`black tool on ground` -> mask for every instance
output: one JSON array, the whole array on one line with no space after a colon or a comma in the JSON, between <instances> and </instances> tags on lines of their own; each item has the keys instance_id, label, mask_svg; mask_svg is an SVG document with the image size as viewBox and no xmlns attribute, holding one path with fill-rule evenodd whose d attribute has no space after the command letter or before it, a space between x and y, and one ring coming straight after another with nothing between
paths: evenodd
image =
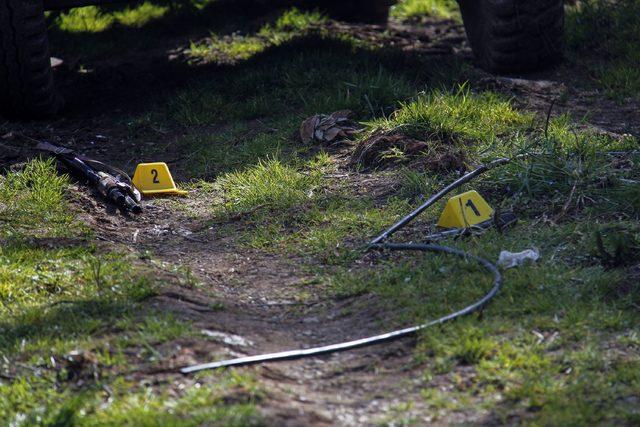
<instances>
[{"instance_id":1,"label":"black tool on ground","mask_svg":"<svg viewBox=\"0 0 640 427\"><path fill-rule=\"evenodd\" d=\"M475 261L493 275L493 284L491 288L483 297L464 308L434 320L418 325L370 337L339 343L310 348L244 357L185 367L180 370L183 374L195 373L203 370L246 365L267 362L291 360L349 350L382 343L412 335L429 327L447 322L472 313L484 307L498 292L502 283L502 277L498 268L493 263L486 259L452 247L423 243L390 243L386 241L390 236L404 227L426 209L434 204L450 192L468 182L479 175L498 166L508 163L511 159L501 158L480 167L459 178L431 197L419 207L370 242L368 249L373 250L435 252L458 256L468 260ZM511 214L502 214L492 222L504 221L503 226L514 223L515 217ZM450 230L449 233L456 232L460 234L461 230ZM436 234L442 236L447 231ZM436 235L431 235L432 240Z\"/></svg>"},{"instance_id":2,"label":"black tool on ground","mask_svg":"<svg viewBox=\"0 0 640 427\"><path fill-rule=\"evenodd\" d=\"M501 214L496 213L492 219L480 223L467 228L448 229L435 233L429 235L425 237L425 242L435 242L446 238L453 237L457 238L481 232L495 226L499 230L503 230L517 223L517 217L512 212L499 213Z\"/></svg>"},{"instance_id":3,"label":"black tool on ground","mask_svg":"<svg viewBox=\"0 0 640 427\"><path fill-rule=\"evenodd\" d=\"M79 155L72 150L67 148L58 146L45 142L40 142L36 147L37 149L51 153L72 172L87 180L91 185L95 186L102 195L108 200L113 203L123 212L130 212L136 214L142 213L142 209L140 205L141 196L138 190L133 186L129 177L124 172L96 160Z\"/></svg>"}]
</instances>

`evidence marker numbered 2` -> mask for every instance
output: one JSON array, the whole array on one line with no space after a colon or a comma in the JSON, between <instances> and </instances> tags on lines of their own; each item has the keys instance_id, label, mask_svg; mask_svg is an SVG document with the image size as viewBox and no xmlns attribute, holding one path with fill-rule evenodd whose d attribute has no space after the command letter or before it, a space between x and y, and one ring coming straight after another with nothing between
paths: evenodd
<instances>
[{"instance_id":1,"label":"evidence marker numbered 2","mask_svg":"<svg viewBox=\"0 0 640 427\"><path fill-rule=\"evenodd\" d=\"M189 193L177 188L166 163L162 162L156 162L152 163L140 163L136 168L132 181L135 187L145 196L162 195L185 195Z\"/></svg>"}]
</instances>

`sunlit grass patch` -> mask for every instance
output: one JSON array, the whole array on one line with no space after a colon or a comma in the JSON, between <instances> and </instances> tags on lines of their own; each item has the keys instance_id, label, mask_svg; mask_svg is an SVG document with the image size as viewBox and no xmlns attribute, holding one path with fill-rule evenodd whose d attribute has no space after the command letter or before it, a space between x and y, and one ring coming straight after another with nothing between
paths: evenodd
<instances>
[{"instance_id":1,"label":"sunlit grass patch","mask_svg":"<svg viewBox=\"0 0 640 427\"><path fill-rule=\"evenodd\" d=\"M228 426L242 426L261 425L260 416L254 406L263 396L255 382L250 376L232 372L214 376L214 381L203 383L199 382L176 395L153 385L141 386L119 379L107 384L99 383L74 390L68 387L52 387L55 377L45 374L31 376L12 383L0 383L0 395L7 397L0 400L0 418L11 423L22 423L26 425L78 425L92 426L115 425L138 425L147 426L170 425L198 426L212 423ZM226 402L225 398L232 398L232 402Z\"/></svg>"},{"instance_id":2,"label":"sunlit grass patch","mask_svg":"<svg viewBox=\"0 0 640 427\"><path fill-rule=\"evenodd\" d=\"M231 214L247 212L260 208L269 211L283 211L302 204L314 198L322 182L322 167L324 163L321 158L320 163L312 162L307 170L300 170L284 164L280 161L275 159L259 161L257 165L240 172L231 172L221 177L218 182L226 200L226 210Z\"/></svg>"},{"instance_id":3,"label":"sunlit grass patch","mask_svg":"<svg viewBox=\"0 0 640 427\"><path fill-rule=\"evenodd\" d=\"M446 18L453 18L460 19L457 2L454 0L402 0L392 7L390 16L403 20L415 19L427 16Z\"/></svg>"},{"instance_id":4,"label":"sunlit grass patch","mask_svg":"<svg viewBox=\"0 0 640 427\"><path fill-rule=\"evenodd\" d=\"M205 42L198 44L192 42L188 51L187 55L192 58L197 58L206 61L213 61L220 64L234 64L241 60L245 60L257 53L262 51L267 47L267 43L261 38L248 36L234 35L219 37L214 35Z\"/></svg>"},{"instance_id":5,"label":"sunlit grass patch","mask_svg":"<svg viewBox=\"0 0 640 427\"><path fill-rule=\"evenodd\" d=\"M136 6L128 6L123 9L110 10L101 8L97 6L87 6L79 8L75 8L59 15L55 19L55 25L62 31L74 33L98 33L104 31L116 24L128 27L141 27L149 22L162 17L169 11L169 6L157 4L145 1L141 4Z\"/></svg>"},{"instance_id":6,"label":"sunlit grass patch","mask_svg":"<svg viewBox=\"0 0 640 427\"><path fill-rule=\"evenodd\" d=\"M41 237L48 235L64 235L69 233L72 219L67 207L68 202L64 193L68 183L67 177L58 175L54 163L49 160L45 161L35 160L26 165L23 169L0 177L0 222L6 223L0 229L0 236L9 236L18 232L33 234L37 234Z\"/></svg>"},{"instance_id":7,"label":"sunlit grass patch","mask_svg":"<svg viewBox=\"0 0 640 427\"><path fill-rule=\"evenodd\" d=\"M124 26L129 27L141 27L149 22L156 20L164 16L169 10L169 6L165 6L145 1L141 4L133 7L129 6L122 10L114 12L113 14L115 21Z\"/></svg>"},{"instance_id":8,"label":"sunlit grass patch","mask_svg":"<svg viewBox=\"0 0 640 427\"><path fill-rule=\"evenodd\" d=\"M326 21L326 17L317 11L309 12L304 12L294 7L286 11L272 24L266 24L258 33L263 36L270 39L274 42L283 41L282 37L288 34L304 34L305 31Z\"/></svg>"},{"instance_id":9,"label":"sunlit grass patch","mask_svg":"<svg viewBox=\"0 0 640 427\"><path fill-rule=\"evenodd\" d=\"M467 86L462 86L457 91L451 92L440 90L434 90L417 96L415 100L401 104L400 108L387 118L381 118L371 122L369 126L371 130L398 131L415 138L427 141L433 140L446 143L462 143L485 149L493 145L502 138L512 137L518 132L524 131L532 124L533 118L531 114L517 111L510 102L499 95L491 92L471 93Z\"/></svg>"},{"instance_id":10,"label":"sunlit grass patch","mask_svg":"<svg viewBox=\"0 0 640 427\"><path fill-rule=\"evenodd\" d=\"M111 27L115 20L113 16L104 12L97 6L87 6L73 9L66 13L61 14L55 18L56 26L61 30L67 32L90 32L94 33L101 32Z\"/></svg>"},{"instance_id":11,"label":"sunlit grass patch","mask_svg":"<svg viewBox=\"0 0 640 427\"><path fill-rule=\"evenodd\" d=\"M192 43L186 54L193 60L223 64L234 64L240 61L249 59L256 54L263 51L269 47L276 46L293 38L304 36L309 28L324 22L325 18L317 12L303 12L295 7L283 13L273 24L266 24L254 35L241 35L237 34L225 35L212 34L210 38L200 43Z\"/></svg>"}]
</instances>

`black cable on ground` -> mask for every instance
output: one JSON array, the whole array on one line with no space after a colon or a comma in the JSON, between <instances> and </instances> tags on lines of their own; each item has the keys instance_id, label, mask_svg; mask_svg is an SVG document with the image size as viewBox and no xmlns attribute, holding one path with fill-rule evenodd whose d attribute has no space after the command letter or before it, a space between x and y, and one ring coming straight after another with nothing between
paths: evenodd
<instances>
[{"instance_id":1,"label":"black cable on ground","mask_svg":"<svg viewBox=\"0 0 640 427\"><path fill-rule=\"evenodd\" d=\"M510 159L502 158L479 167L456 180L431 197L418 208L388 229L369 244L369 249L378 249L394 251L414 251L443 253L456 256L475 261L494 275L492 288L483 297L462 309L426 323L382 334L350 341L306 349L292 350L231 359L185 367L180 370L184 375L204 370L286 360L291 360L350 350L382 343L411 335L429 327L447 322L474 312L486 305L498 292L502 283L502 277L500 271L493 263L486 259L452 247L422 243L388 243L384 241L417 217L423 211L434 204L448 193L470 181L479 175L498 166L508 163Z\"/></svg>"}]
</instances>

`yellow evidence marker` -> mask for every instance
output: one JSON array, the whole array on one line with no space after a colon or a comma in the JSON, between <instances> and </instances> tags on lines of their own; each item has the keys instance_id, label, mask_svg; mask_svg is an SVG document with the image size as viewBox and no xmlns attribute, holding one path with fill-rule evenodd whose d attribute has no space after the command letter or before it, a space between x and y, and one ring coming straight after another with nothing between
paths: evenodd
<instances>
[{"instance_id":1,"label":"yellow evidence marker","mask_svg":"<svg viewBox=\"0 0 640 427\"><path fill-rule=\"evenodd\" d=\"M466 228L491 219L493 210L477 191L472 190L456 196L449 199L441 216L437 225L446 228Z\"/></svg>"},{"instance_id":2,"label":"yellow evidence marker","mask_svg":"<svg viewBox=\"0 0 640 427\"><path fill-rule=\"evenodd\" d=\"M145 196L156 195L185 195L189 192L177 189L166 163L162 162L157 162L153 163L142 163L137 165L132 181L135 187Z\"/></svg>"}]
</instances>

